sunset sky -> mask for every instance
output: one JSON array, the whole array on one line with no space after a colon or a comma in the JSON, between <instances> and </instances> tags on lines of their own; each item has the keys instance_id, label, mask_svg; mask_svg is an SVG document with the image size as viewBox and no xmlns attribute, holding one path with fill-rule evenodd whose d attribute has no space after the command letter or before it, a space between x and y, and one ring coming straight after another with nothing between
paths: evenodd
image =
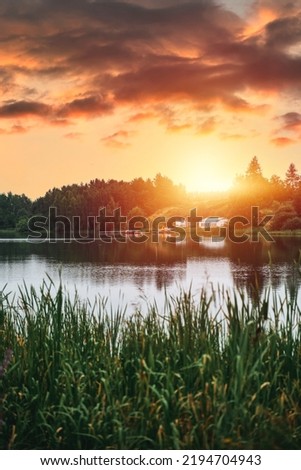
<instances>
[{"instance_id":1,"label":"sunset sky","mask_svg":"<svg viewBox=\"0 0 301 470\"><path fill-rule=\"evenodd\" d=\"M109 0L0 0L0 192L24 193L32 198L42 195L50 188L97 179L131 180L136 177L153 178L158 173L168 176L176 183L183 183L189 191L215 190L229 188L236 174L243 173L252 157L257 156L266 177L276 174L283 178L290 162L294 162L301 173L301 0Z\"/></svg>"}]
</instances>

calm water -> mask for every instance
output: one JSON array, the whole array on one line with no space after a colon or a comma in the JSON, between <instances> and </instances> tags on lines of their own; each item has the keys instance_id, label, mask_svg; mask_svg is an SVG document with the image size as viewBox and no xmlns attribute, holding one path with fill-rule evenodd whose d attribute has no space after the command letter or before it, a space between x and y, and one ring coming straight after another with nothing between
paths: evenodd
<instances>
[{"instance_id":1,"label":"calm water","mask_svg":"<svg viewBox=\"0 0 301 470\"><path fill-rule=\"evenodd\" d=\"M124 243L115 242L108 244L98 241L89 244L67 243L62 242L37 244L29 243L25 240L11 239L0 239L0 290L7 284L5 292L16 293L24 281L29 285L40 286L43 279L47 279L46 272L57 284L61 273L62 283L73 296L76 288L81 298L94 300L96 296L107 297L111 306L124 305L131 311L137 306L146 310L147 301L151 303L155 300L160 307L164 305L165 292L176 296L181 288L188 289L190 285L196 297L203 287L210 290L222 285L230 289L239 287L250 292L255 283L262 292L265 288L270 287L282 295L287 287L300 286L301 278L296 268L301 248L301 239L292 237L276 238L275 244L266 242L235 244L228 241L218 242L209 241L198 244L190 240L175 244L168 243L162 239L157 243L147 243L139 244L128 241Z\"/></svg>"}]
</instances>

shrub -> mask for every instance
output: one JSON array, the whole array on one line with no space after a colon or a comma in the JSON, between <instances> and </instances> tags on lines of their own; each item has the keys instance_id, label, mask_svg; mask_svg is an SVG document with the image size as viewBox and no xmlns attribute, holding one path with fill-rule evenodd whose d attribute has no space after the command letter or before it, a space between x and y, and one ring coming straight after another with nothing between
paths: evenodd
<instances>
[{"instance_id":1,"label":"shrub","mask_svg":"<svg viewBox=\"0 0 301 470\"><path fill-rule=\"evenodd\" d=\"M271 230L283 230L285 225L287 221L297 217L297 216L296 212L288 208L286 209L282 209L277 212L276 213L273 218L271 222Z\"/></svg>"}]
</instances>

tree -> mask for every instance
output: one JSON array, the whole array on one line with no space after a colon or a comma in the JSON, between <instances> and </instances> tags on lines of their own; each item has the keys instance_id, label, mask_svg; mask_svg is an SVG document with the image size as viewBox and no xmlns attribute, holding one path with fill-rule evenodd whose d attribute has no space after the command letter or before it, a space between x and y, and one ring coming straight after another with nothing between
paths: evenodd
<instances>
[{"instance_id":1,"label":"tree","mask_svg":"<svg viewBox=\"0 0 301 470\"><path fill-rule=\"evenodd\" d=\"M15 195L10 192L9 193L0 195L0 228L15 228L17 221L21 218L27 218L31 216L32 210L32 204L31 200L24 195Z\"/></svg>"},{"instance_id":2,"label":"tree","mask_svg":"<svg viewBox=\"0 0 301 470\"><path fill-rule=\"evenodd\" d=\"M269 190L271 197L273 201L284 201L286 198L285 184L284 183L279 176L275 175L272 175L269 181Z\"/></svg>"},{"instance_id":3,"label":"tree","mask_svg":"<svg viewBox=\"0 0 301 470\"><path fill-rule=\"evenodd\" d=\"M285 181L285 185L287 189L294 190L298 189L301 179L296 167L294 163L292 163L290 164L285 176L286 176Z\"/></svg>"},{"instance_id":4,"label":"tree","mask_svg":"<svg viewBox=\"0 0 301 470\"><path fill-rule=\"evenodd\" d=\"M262 177L262 172L261 167L256 156L254 156L249 164L249 165L246 172L246 177L249 179L261 179Z\"/></svg>"},{"instance_id":5,"label":"tree","mask_svg":"<svg viewBox=\"0 0 301 470\"><path fill-rule=\"evenodd\" d=\"M173 204L178 201L178 197L177 188L174 184L171 179L158 173L155 177L153 181L154 188L155 192L154 192L156 204L156 208L163 208Z\"/></svg>"},{"instance_id":6,"label":"tree","mask_svg":"<svg viewBox=\"0 0 301 470\"><path fill-rule=\"evenodd\" d=\"M231 199L230 203L232 208L232 212L249 217L251 206L261 206L265 207L269 202L270 197L269 190L270 186L268 180L263 177L260 165L256 156L254 156L248 166L245 175L236 178L233 190L231 195Z\"/></svg>"},{"instance_id":7,"label":"tree","mask_svg":"<svg viewBox=\"0 0 301 470\"><path fill-rule=\"evenodd\" d=\"M17 232L23 233L28 231L28 218L24 216L23 216L17 221L16 226L16 228Z\"/></svg>"},{"instance_id":8,"label":"tree","mask_svg":"<svg viewBox=\"0 0 301 470\"><path fill-rule=\"evenodd\" d=\"M271 227L269 227L273 230L283 230L288 227L287 222L297 217L297 214L291 202L287 202L285 203L280 205L279 209L275 212L274 216L271 222Z\"/></svg>"}]
</instances>

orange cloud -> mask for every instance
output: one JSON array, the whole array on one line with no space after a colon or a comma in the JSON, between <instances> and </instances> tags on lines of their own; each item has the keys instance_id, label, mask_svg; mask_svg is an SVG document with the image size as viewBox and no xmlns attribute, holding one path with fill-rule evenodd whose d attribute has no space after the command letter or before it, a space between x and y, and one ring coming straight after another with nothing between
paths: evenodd
<instances>
[{"instance_id":1,"label":"orange cloud","mask_svg":"<svg viewBox=\"0 0 301 470\"><path fill-rule=\"evenodd\" d=\"M286 137L278 137L271 140L271 142L275 145L281 147L287 146L295 143L296 141L293 139Z\"/></svg>"},{"instance_id":2,"label":"orange cloud","mask_svg":"<svg viewBox=\"0 0 301 470\"><path fill-rule=\"evenodd\" d=\"M289 131L299 131L301 128L301 114L297 112L289 112L279 117L281 120L283 124L283 129Z\"/></svg>"},{"instance_id":3,"label":"orange cloud","mask_svg":"<svg viewBox=\"0 0 301 470\"><path fill-rule=\"evenodd\" d=\"M112 147L119 148L125 148L131 145L128 141L128 138L134 133L124 130L120 130L111 135L108 136L101 139L101 141L105 143L105 145Z\"/></svg>"},{"instance_id":4,"label":"orange cloud","mask_svg":"<svg viewBox=\"0 0 301 470\"><path fill-rule=\"evenodd\" d=\"M132 116L129 118L129 122L138 122L154 118L155 116L156 115L152 112L144 112L140 113L137 113Z\"/></svg>"}]
</instances>

